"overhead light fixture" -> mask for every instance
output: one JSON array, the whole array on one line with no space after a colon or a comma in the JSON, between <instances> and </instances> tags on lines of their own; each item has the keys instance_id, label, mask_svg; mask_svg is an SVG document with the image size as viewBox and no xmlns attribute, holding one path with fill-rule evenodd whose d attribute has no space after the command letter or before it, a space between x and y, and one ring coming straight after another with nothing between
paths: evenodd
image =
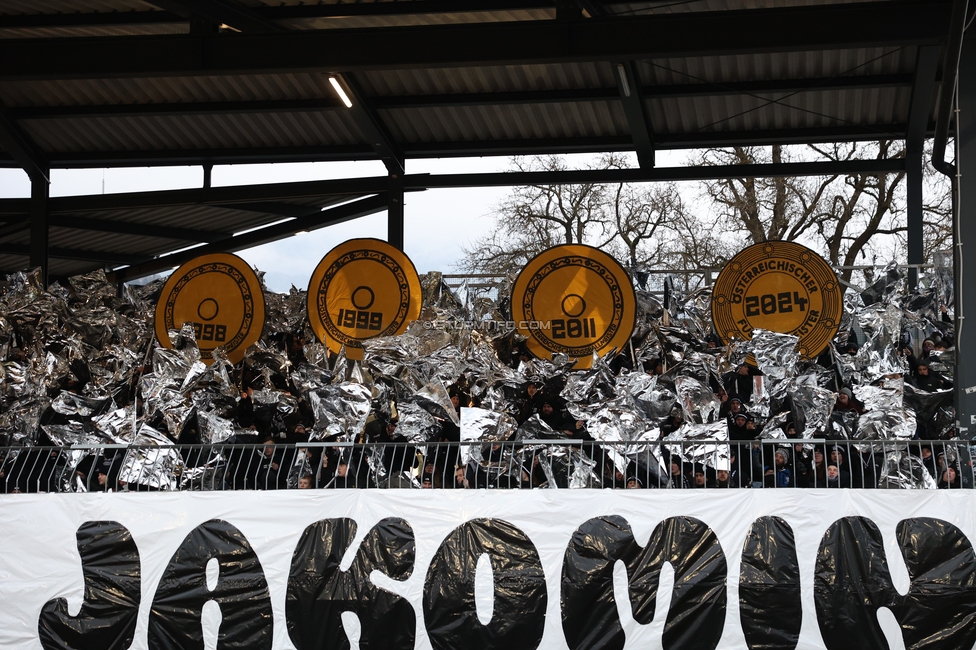
<instances>
[{"instance_id":1,"label":"overhead light fixture","mask_svg":"<svg viewBox=\"0 0 976 650\"><path fill-rule=\"evenodd\" d=\"M352 108L352 103L350 99L344 90L336 77L332 76L333 77L329 77L329 81L332 86L344 105L348 108Z\"/></svg>"},{"instance_id":2,"label":"overhead light fixture","mask_svg":"<svg viewBox=\"0 0 976 650\"><path fill-rule=\"evenodd\" d=\"M297 236L301 235L305 235L309 234L309 231L307 230L298 230L300 231L296 231L295 234Z\"/></svg>"},{"instance_id":3,"label":"overhead light fixture","mask_svg":"<svg viewBox=\"0 0 976 650\"><path fill-rule=\"evenodd\" d=\"M627 76L625 66L621 63L617 63L617 69L618 73L621 83L621 88L623 93L625 97L630 97L631 93Z\"/></svg>"}]
</instances>

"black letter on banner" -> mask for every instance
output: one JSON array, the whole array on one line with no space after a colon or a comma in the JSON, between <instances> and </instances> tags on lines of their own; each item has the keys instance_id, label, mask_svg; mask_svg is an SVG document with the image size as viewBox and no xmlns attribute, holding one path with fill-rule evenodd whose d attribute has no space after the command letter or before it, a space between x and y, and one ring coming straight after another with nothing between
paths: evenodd
<instances>
[{"instance_id":1,"label":"black letter on banner","mask_svg":"<svg viewBox=\"0 0 976 650\"><path fill-rule=\"evenodd\" d=\"M858 517L846 517L835 522L826 532L821 542L815 572L815 599L820 630L828 650L849 648L854 638L859 648L888 650L888 645L877 621L877 608L888 607L900 625L907 650L972 648L976 640L976 560L971 543L957 527L945 521L929 518L904 519L896 526L896 536L906 563L911 582L907 596L900 596L892 585L880 531L870 519Z\"/></svg>"},{"instance_id":2,"label":"black letter on banner","mask_svg":"<svg viewBox=\"0 0 976 650\"><path fill-rule=\"evenodd\" d=\"M544 632L547 595L544 572L536 548L523 532L504 520L487 518L468 521L452 531L442 543L432 559L425 581L423 604L426 628L434 650L452 650L464 648L533 650L541 641ZM478 618L475 600L475 580L478 560L484 553L489 557L492 569L494 598L492 618L488 625L482 625Z\"/></svg>"},{"instance_id":3,"label":"black letter on banner","mask_svg":"<svg viewBox=\"0 0 976 650\"><path fill-rule=\"evenodd\" d=\"M230 523L215 518L198 526L184 540L170 561L158 585L150 614L148 630L148 645L151 650L204 650L202 616L203 606L212 599L220 606L221 620L216 647L220 650L240 649L245 650L271 649L273 639L273 614L268 586L260 561L243 534ZM207 588L206 567L211 558L216 558L219 565L219 575L215 589L211 592Z\"/></svg>"},{"instance_id":4,"label":"black letter on banner","mask_svg":"<svg viewBox=\"0 0 976 650\"><path fill-rule=\"evenodd\" d=\"M674 568L674 588L662 640L665 650L691 649L700 650L715 648L720 640L725 620L727 565L720 543L714 533L701 521L688 517L668 518L656 527L646 548L641 548L635 541L628 522L620 516L606 516L588 520L574 533L564 557L562 577L562 618L564 634L571 649L618 649L624 646L625 636L618 619L613 590L613 565L619 559L627 569L629 593L634 620L645 625L653 621L661 568L666 561Z\"/></svg>"},{"instance_id":5,"label":"black letter on banner","mask_svg":"<svg viewBox=\"0 0 976 650\"><path fill-rule=\"evenodd\" d=\"M361 628L360 646L361 650L402 648L413 650L415 643L416 617L411 604L400 596L374 586L369 577L376 569L396 581L406 581L412 574L415 557L415 543L412 527L400 518L384 518L367 533L348 571L341 571L339 565L356 535L357 525L351 518L320 520L306 528L293 554L286 599L286 614L289 637L298 650L349 649L350 643L342 625L341 614L349 610L359 617Z\"/></svg>"},{"instance_id":6,"label":"black letter on banner","mask_svg":"<svg viewBox=\"0 0 976 650\"><path fill-rule=\"evenodd\" d=\"M48 601L42 609L38 622L38 632L41 645L46 650L57 649L128 648L133 641L141 593L141 573L139 552L130 532L120 524L111 520L82 523L76 534L85 585L85 597L77 617L69 617L66 599L58 598Z\"/></svg>"},{"instance_id":7,"label":"black letter on banner","mask_svg":"<svg viewBox=\"0 0 976 650\"><path fill-rule=\"evenodd\" d=\"M802 619L800 580L794 534L788 523L779 517L761 517L753 523L742 552L739 581L740 621L749 650L792 650L797 646Z\"/></svg>"}]
</instances>

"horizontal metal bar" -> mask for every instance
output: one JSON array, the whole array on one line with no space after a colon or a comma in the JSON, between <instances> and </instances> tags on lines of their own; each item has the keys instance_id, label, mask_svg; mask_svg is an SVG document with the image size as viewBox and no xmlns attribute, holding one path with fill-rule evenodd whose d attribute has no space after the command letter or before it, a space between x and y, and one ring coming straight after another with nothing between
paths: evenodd
<instances>
[{"instance_id":1,"label":"horizontal metal bar","mask_svg":"<svg viewBox=\"0 0 976 650\"><path fill-rule=\"evenodd\" d=\"M600 61L683 56L694 57L738 54L934 44L947 35L950 4L944 0L881 2L752 10L697 12L604 18L572 22L554 21L525 21L367 29L296 30L285 34L224 34L212 36L184 35L49 39L0 39L0 79L40 79L178 75L248 74L289 70L347 71L442 66L498 65L580 61Z\"/></svg>"}]
</instances>

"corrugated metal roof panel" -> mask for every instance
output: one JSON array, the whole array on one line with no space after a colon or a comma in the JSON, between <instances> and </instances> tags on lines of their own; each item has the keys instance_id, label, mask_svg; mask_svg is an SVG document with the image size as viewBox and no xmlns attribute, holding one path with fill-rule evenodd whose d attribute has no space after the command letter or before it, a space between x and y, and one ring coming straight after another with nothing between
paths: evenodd
<instances>
[{"instance_id":1,"label":"corrugated metal roof panel","mask_svg":"<svg viewBox=\"0 0 976 650\"><path fill-rule=\"evenodd\" d=\"M347 29L436 25L457 25L464 24L509 22L529 20L548 20L555 17L555 8L524 11L465 12L461 10L454 13L412 14L381 16L351 16L308 18L276 21L280 24L292 29ZM462 8L464 3L458 3Z\"/></svg>"},{"instance_id":2,"label":"corrugated metal roof panel","mask_svg":"<svg viewBox=\"0 0 976 650\"><path fill-rule=\"evenodd\" d=\"M664 85L708 83L720 84L740 81L777 80L903 73L911 72L914 68L917 51L915 47L894 48L866 48L784 53L771 53L715 57L697 57L644 60L638 61L638 72L643 83Z\"/></svg>"},{"instance_id":3,"label":"corrugated metal roof panel","mask_svg":"<svg viewBox=\"0 0 976 650\"><path fill-rule=\"evenodd\" d=\"M833 91L806 91L778 101L784 94L751 96L743 95L711 97L707 102L691 98L668 98L648 102L651 118L656 131L668 142L680 141L682 136L699 133L837 127L852 124L892 124L906 122L911 92L910 88L883 88L841 92ZM893 137L887 131L879 130L878 137Z\"/></svg>"},{"instance_id":4,"label":"corrugated metal roof panel","mask_svg":"<svg viewBox=\"0 0 976 650\"><path fill-rule=\"evenodd\" d=\"M162 11L159 7L143 0L4 0L0 5L0 15L18 15L57 14L141 11Z\"/></svg>"},{"instance_id":5,"label":"corrugated metal roof panel","mask_svg":"<svg viewBox=\"0 0 976 650\"><path fill-rule=\"evenodd\" d=\"M212 76L123 78L11 81L0 82L0 91L8 108L23 108L37 106L72 106L232 101L245 101L332 98L334 93L325 75L305 73L283 73L277 74Z\"/></svg>"},{"instance_id":6,"label":"corrugated metal roof panel","mask_svg":"<svg viewBox=\"0 0 976 650\"><path fill-rule=\"evenodd\" d=\"M493 106L472 106L416 109L393 109L380 111L397 141L408 143L448 142L465 139L474 141L528 139L580 136L609 136L627 132L626 121L619 104L605 101L573 104L540 104Z\"/></svg>"},{"instance_id":7,"label":"corrugated metal roof panel","mask_svg":"<svg viewBox=\"0 0 976 650\"><path fill-rule=\"evenodd\" d=\"M22 127L45 151L58 153L94 151L156 151L228 148L275 147L355 144L364 142L355 123L347 113L335 111L312 113L255 113L247 114L68 118L53 120L23 120Z\"/></svg>"},{"instance_id":8,"label":"corrugated metal roof panel","mask_svg":"<svg viewBox=\"0 0 976 650\"><path fill-rule=\"evenodd\" d=\"M0 39L8 39L86 37L139 36L175 34L186 34L190 32L187 23L168 23L137 24L118 26L114 25L100 26L54 27L16 28L6 28L0 29Z\"/></svg>"},{"instance_id":9,"label":"corrugated metal roof panel","mask_svg":"<svg viewBox=\"0 0 976 650\"><path fill-rule=\"evenodd\" d=\"M374 71L359 74L359 78L369 96L386 96L463 93L502 92L525 90L567 90L571 89L616 87L615 69L610 63L604 62L580 63L496 66L492 67L480 66L453 68L434 68Z\"/></svg>"},{"instance_id":10,"label":"corrugated metal roof panel","mask_svg":"<svg viewBox=\"0 0 976 650\"><path fill-rule=\"evenodd\" d=\"M604 6L609 15L639 15L683 13L745 9L759 9L808 6L815 5L851 4L865 2L885 2L890 0L732 0L678 0L665 3L651 2L612 3Z\"/></svg>"}]
</instances>

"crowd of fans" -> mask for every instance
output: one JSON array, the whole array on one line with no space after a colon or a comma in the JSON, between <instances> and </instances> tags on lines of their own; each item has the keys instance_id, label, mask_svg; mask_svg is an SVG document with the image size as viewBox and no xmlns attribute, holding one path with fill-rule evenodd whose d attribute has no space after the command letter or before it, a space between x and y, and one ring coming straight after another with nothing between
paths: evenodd
<instances>
[{"instance_id":1,"label":"crowd of fans","mask_svg":"<svg viewBox=\"0 0 976 650\"><path fill-rule=\"evenodd\" d=\"M437 432L420 443L398 434L397 404L373 410L361 431L314 437L315 412L286 372L257 372L246 363L238 367L240 392L224 414L233 422L234 434L215 447L192 445L205 442L193 417L170 439L180 445L181 462L173 481L135 480L127 449L102 449L95 453L74 452L45 436L46 426L67 424L69 419L49 409L42 416L35 446L9 450L0 467L0 491L23 492L178 489L295 489L401 487L470 489L483 488L594 487L641 489L651 488L878 487L885 458L881 449L847 441L809 442L793 421L787 421L780 431L764 432L769 424L750 410L759 369L745 363L711 385L728 433L724 448L708 463L689 461L676 442L643 443L628 454L594 440L584 420L572 417L561 394L565 377L537 377L512 391L508 415L520 426L535 418L563 444L545 445L513 440L461 443L460 408L481 406L463 377L448 389L454 414L440 413ZM911 344L898 347L908 371L903 380L923 391L933 392L953 386L932 365L953 342L936 334L922 341L917 357ZM911 451L941 488L959 487L962 468L956 453L946 453L953 443L941 443L935 449L920 442ZM146 355L143 367L111 396L118 408L131 404L140 410L138 378L152 373L152 355ZM274 342L293 368L305 364L306 343L301 333L282 335ZM48 387L52 397L62 391L82 394L91 370L77 361L60 385ZM863 414L866 408L837 372L835 412ZM676 406L660 425L661 439L686 425L682 410ZM285 411L255 399L255 392L271 390L295 406ZM666 372L662 358L642 361L638 369L655 376ZM525 348L515 348L509 362L513 369L530 360ZM613 361L612 370L632 369L633 358L619 354ZM148 426L167 431L160 414L145 419ZM18 348L11 348L7 363L24 363ZM721 347L721 341L713 333L704 342L707 348ZM840 352L856 355L859 349L852 343ZM205 468L191 482L188 473ZM823 365L834 363L827 354Z\"/></svg>"},{"instance_id":2,"label":"crowd of fans","mask_svg":"<svg viewBox=\"0 0 976 650\"><path fill-rule=\"evenodd\" d=\"M351 442L333 435L309 445L315 415L297 390L289 393L298 406L286 417L252 399L261 377L245 378L233 413L237 433L218 447L223 462L194 486L198 489L299 489L384 487L462 489L491 488L536 488L581 486L573 471L583 458L591 469L582 486L635 489L656 488L706 488L877 487L882 476L883 450L846 441L804 441L791 420L774 436L763 436L763 422L749 408L758 369L744 363L712 386L729 434L718 464L687 462L669 443L645 444L641 453L620 455L593 440L585 421L572 418L558 386L539 379L527 382L512 400L512 416L519 426L536 417L558 437L575 444L552 446L510 441L493 441L464 445L454 417L437 418L439 432L421 445L399 436L395 403L387 414L374 412ZM120 478L127 450L103 450L72 466L61 450L32 449L10 454L0 470L5 492L58 491L75 488L89 491L160 489L151 480L129 484ZM956 454L919 442L911 450L941 488L960 488L960 470ZM927 338L917 359L906 346L902 351L913 373L906 379L927 392L952 386L929 366L929 361L947 342ZM863 413L866 409L847 385L839 388L834 411ZM186 468L205 466L214 448L190 446L181 451ZM449 387L450 400L458 422L462 406L479 406L460 383ZM661 425L661 438L678 430L684 423L682 411L676 406ZM304 341L296 335L284 339L285 350L294 364L302 361ZM179 443L197 443L195 429L189 426ZM660 359L643 364L651 374L662 372ZM281 377L276 388L288 393L288 381ZM512 362L513 366L527 359L523 349ZM710 337L709 346L719 345L717 339ZM855 346L844 351L856 355Z\"/></svg>"}]
</instances>

